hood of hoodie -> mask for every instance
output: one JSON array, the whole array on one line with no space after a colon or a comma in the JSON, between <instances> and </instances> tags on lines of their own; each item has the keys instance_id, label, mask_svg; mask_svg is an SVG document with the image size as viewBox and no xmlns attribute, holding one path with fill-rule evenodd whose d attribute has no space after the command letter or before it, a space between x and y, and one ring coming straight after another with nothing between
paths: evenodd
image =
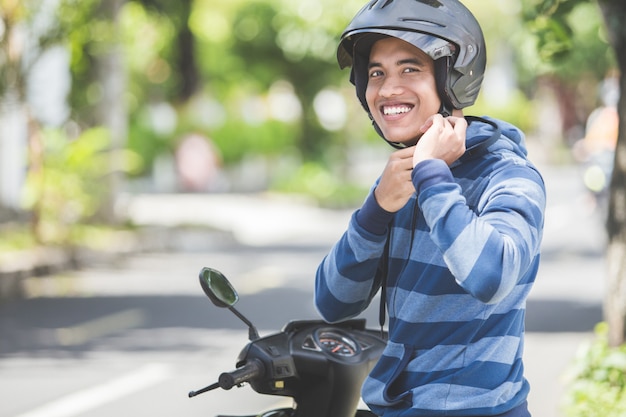
<instances>
[{"instance_id":1,"label":"hood of hoodie","mask_svg":"<svg viewBox=\"0 0 626 417\"><path fill-rule=\"evenodd\" d=\"M461 158L459 162L474 158L496 150L505 149L509 150L522 157L526 157L528 152L526 147L524 134L520 129L513 125L504 121L489 117L479 117L467 116L466 118L469 124L466 134L466 152Z\"/></svg>"}]
</instances>

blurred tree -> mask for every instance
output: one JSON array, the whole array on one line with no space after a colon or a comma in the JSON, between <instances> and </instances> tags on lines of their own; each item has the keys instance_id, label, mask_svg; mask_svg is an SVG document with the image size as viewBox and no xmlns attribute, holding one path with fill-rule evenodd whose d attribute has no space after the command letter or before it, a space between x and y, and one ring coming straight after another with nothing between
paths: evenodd
<instances>
[{"instance_id":1,"label":"blurred tree","mask_svg":"<svg viewBox=\"0 0 626 417\"><path fill-rule=\"evenodd\" d=\"M306 160L321 160L327 155L326 151L330 143L340 140L336 134L324 128L319 121L314 105L315 96L326 87L337 88L345 77L337 68L335 60L336 42L338 35L353 13L363 4L360 0L345 2L339 9L334 2L326 0L313 2L306 0L299 2L276 0L256 0L223 5L198 1L193 22L193 30L200 39L201 66L208 81L208 90L218 97L240 97L245 92L251 96L265 96L274 87L292 91L298 99L301 112L297 127L292 128L293 143ZM295 109L286 104L283 111L285 117Z\"/></svg>"},{"instance_id":2,"label":"blurred tree","mask_svg":"<svg viewBox=\"0 0 626 417\"><path fill-rule=\"evenodd\" d=\"M622 345L626 340L626 127L626 101L622 93L618 106L620 125L610 188L610 197L607 223L608 243L607 260L608 266L606 296L604 306L605 317L609 326L609 343L613 346ZM584 20L569 20L576 8L589 2L585 0L525 0L526 10L533 13L526 13L526 18L536 30L538 37L538 45L546 60L562 63L577 47L572 41L572 29L574 25L584 24ZM596 0L603 16L608 40L613 49L620 72L620 92L626 91L626 16L626 3L622 0Z\"/></svg>"},{"instance_id":3,"label":"blurred tree","mask_svg":"<svg viewBox=\"0 0 626 417\"><path fill-rule=\"evenodd\" d=\"M355 123L345 123L356 101L350 89L345 89L348 75L338 70L335 58L337 38L354 13L363 5L363 0L349 0L339 4L330 0L304 0L296 2L284 0L264 0L220 2L195 0L190 20L190 27L196 38L196 56L202 77L205 82L201 91L183 111L187 111L185 123L209 135L220 149L224 162L230 166L251 160L264 166L269 182L285 173L284 168L293 169L299 165L298 161L313 161L321 166L341 168L346 156L346 144L354 137L365 137L362 127Z\"/></svg>"},{"instance_id":4,"label":"blurred tree","mask_svg":"<svg viewBox=\"0 0 626 417\"><path fill-rule=\"evenodd\" d=\"M626 100L623 93L626 92L626 27L624 23L626 19L626 3L621 0L598 0L606 23L610 41L614 48L621 73L619 82L621 94L618 107L619 119L619 130L611 185L609 211L607 222L607 228L609 236L608 263L608 277L607 296L605 306L605 312L609 326L609 339L612 346L616 346L626 342Z\"/></svg>"},{"instance_id":5,"label":"blurred tree","mask_svg":"<svg viewBox=\"0 0 626 417\"><path fill-rule=\"evenodd\" d=\"M62 38L60 26L55 24L45 24L41 17L41 10L46 11L41 0L0 0L0 101L3 111L6 107L15 109L18 116L18 123L23 119L26 126L22 130L26 132L27 144L28 172L39 181L43 181L43 144L41 136L41 123L34 115L33 111L28 102L28 76L33 66L46 50L52 45L59 43ZM40 240L40 216L42 209L42 205L38 203L33 206L31 225L36 240ZM19 136L15 134L10 137L2 137L4 144L10 141L17 142L15 146L20 147ZM12 120L3 119L3 122L13 123ZM23 169L19 162L16 166L19 170ZM4 175L13 175L17 174L4 172ZM5 183L8 178L0 178ZM16 157L19 153L8 157ZM3 147L5 152L9 147Z\"/></svg>"},{"instance_id":6,"label":"blurred tree","mask_svg":"<svg viewBox=\"0 0 626 417\"><path fill-rule=\"evenodd\" d=\"M15 0L0 0L0 7L1 26L0 37L0 97L4 97L9 90L17 90L19 94L24 95L24 74L21 70L23 50L23 43L20 39L20 25L24 18L27 10L22 4Z\"/></svg>"},{"instance_id":7,"label":"blurred tree","mask_svg":"<svg viewBox=\"0 0 626 417\"><path fill-rule=\"evenodd\" d=\"M170 60L173 64L174 70L171 76L175 77L174 86L169 95L171 100L178 102L184 102L188 100L196 94L201 86L201 80L196 61L196 46L195 38L189 26L189 19L191 15L193 0L183 0L174 2L166 0L138 0L148 11L152 10L167 18L170 21L175 32L173 42L170 49Z\"/></svg>"},{"instance_id":8,"label":"blurred tree","mask_svg":"<svg viewBox=\"0 0 626 417\"><path fill-rule=\"evenodd\" d=\"M169 150L167 144L159 139L160 133L143 127L144 116L160 105L167 106L186 102L198 90L200 77L195 63L195 43L188 24L192 1L171 2L159 0L115 0L104 2L91 1L78 7L78 11L68 10L74 1L66 0L67 7L59 13L67 26L72 53L73 85L71 99L74 119L84 128L104 125L110 132L111 169L107 177L109 184L106 202L100 212L110 222L116 222L114 210L115 200L123 187L124 177L121 168L124 162L117 160L121 150L129 146L143 156L149 164L158 154ZM77 25L78 20L84 24Z\"/></svg>"},{"instance_id":9,"label":"blurred tree","mask_svg":"<svg viewBox=\"0 0 626 417\"><path fill-rule=\"evenodd\" d=\"M118 158L126 144L128 121L125 94L127 86L127 78L121 39L119 34L120 22L120 12L126 0L111 0L104 2L96 0L61 0L56 4L57 36L68 48L71 54L70 68L72 76L72 85L69 97L72 124L77 127L72 134L78 136L81 130L96 126L108 129L109 145L104 151L108 156L108 170L101 180L107 183L106 192L100 208L100 217L113 224L117 220L114 212L115 200L123 185L122 163Z\"/></svg>"},{"instance_id":10,"label":"blurred tree","mask_svg":"<svg viewBox=\"0 0 626 417\"><path fill-rule=\"evenodd\" d=\"M4 189L9 180L20 180L19 175L15 175L16 168L22 172L23 166L12 167L6 161L15 158L17 155L6 155L7 149L16 149L24 139L15 134L5 137L6 132L10 129L12 124L21 123L15 119L27 119L31 116L26 105L26 70L31 65L25 61L26 47L24 40L27 28L28 10L24 5L15 0L0 0L0 139L0 164L4 165L0 171L0 209L19 207L18 197ZM33 154L31 158L35 166L41 166L40 157ZM12 142L18 146L7 146Z\"/></svg>"},{"instance_id":11,"label":"blurred tree","mask_svg":"<svg viewBox=\"0 0 626 417\"><path fill-rule=\"evenodd\" d=\"M83 126L105 126L108 130L109 146L103 150L108 159L108 170L96 181L108 183L108 203L104 205L108 220L115 220L112 213L113 199L120 187L124 162L119 159L125 144L127 116L123 97L125 89L125 70L119 51L119 40L117 36L117 18L124 0L101 2L97 0L62 0L55 2L44 0L2 0L0 11L2 19L0 38L0 99L10 97L23 112L25 116L28 141L28 159L27 163L29 188L28 205L32 219L32 228L37 241L44 242L41 221L46 209L46 196L55 187L63 188L65 184L48 180L52 172L46 168L47 149L42 132L42 124L46 124L32 109L29 100L35 95L44 95L46 91L36 91L29 83L32 68L51 47L66 48L70 50L73 82L69 101L72 119L59 120L57 127L65 124L69 136L62 134L68 147L70 140L77 138ZM82 198L79 193L70 193L69 197ZM65 102L54 102L55 106L64 106Z\"/></svg>"},{"instance_id":12,"label":"blurred tree","mask_svg":"<svg viewBox=\"0 0 626 417\"><path fill-rule=\"evenodd\" d=\"M123 187L124 177L118 155L126 146L128 130L128 116L125 95L127 84L127 79L121 41L118 35L120 23L120 12L125 0L107 0L98 5L97 13L111 29L111 36L102 44L103 48L96 57L96 72L102 95L96 107L97 115L96 125L105 127L109 131L110 145L108 152L109 166L108 174L104 177L108 183L106 195L101 208L101 213L107 222L113 224L117 222L115 207L117 198Z\"/></svg>"},{"instance_id":13,"label":"blurred tree","mask_svg":"<svg viewBox=\"0 0 626 417\"><path fill-rule=\"evenodd\" d=\"M585 125L587 117L600 101L597 86L615 66L614 54L603 33L603 23L601 14L596 3L584 0L569 0L563 1L525 0L522 4L523 19L527 22L533 36L530 40L540 47L533 50L534 54L523 43L518 46L518 60L521 70L521 80L530 96L538 85L549 86L555 93L555 97L558 101L561 118L561 128L569 145L581 138L581 127Z\"/></svg>"},{"instance_id":14,"label":"blurred tree","mask_svg":"<svg viewBox=\"0 0 626 417\"><path fill-rule=\"evenodd\" d=\"M61 129L43 129L40 133L43 148L42 175L29 175L24 194L24 203L26 208L32 210L36 205L38 218L36 235L38 244L55 245L70 248L80 240L80 234L85 231L99 210L109 187L107 183L102 181L110 172L110 132L104 128L87 129L71 141Z\"/></svg>"},{"instance_id":15,"label":"blurred tree","mask_svg":"<svg viewBox=\"0 0 626 417\"><path fill-rule=\"evenodd\" d=\"M324 33L324 29L296 14L289 8L264 2L252 2L240 9L234 20L235 38L232 51L242 60L247 76L259 81L261 89L268 89L275 82L282 79L287 81L294 87L294 91L302 106L302 124L297 145L306 160L321 159L333 135L320 126L313 105L313 99L318 92L329 85L337 84L340 74L334 65L329 65L334 59L334 55L328 52L336 48L332 41L335 33L329 32Z\"/></svg>"}]
</instances>

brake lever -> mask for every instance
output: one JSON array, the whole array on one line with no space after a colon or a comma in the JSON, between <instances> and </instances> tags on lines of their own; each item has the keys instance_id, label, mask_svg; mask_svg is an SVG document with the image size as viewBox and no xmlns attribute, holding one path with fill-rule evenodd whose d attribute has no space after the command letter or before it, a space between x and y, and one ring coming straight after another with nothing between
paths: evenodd
<instances>
[{"instance_id":1,"label":"brake lever","mask_svg":"<svg viewBox=\"0 0 626 417\"><path fill-rule=\"evenodd\" d=\"M203 393L216 389L220 387L220 383L215 383L210 385L199 390L193 391L188 392L188 397L191 398Z\"/></svg>"}]
</instances>

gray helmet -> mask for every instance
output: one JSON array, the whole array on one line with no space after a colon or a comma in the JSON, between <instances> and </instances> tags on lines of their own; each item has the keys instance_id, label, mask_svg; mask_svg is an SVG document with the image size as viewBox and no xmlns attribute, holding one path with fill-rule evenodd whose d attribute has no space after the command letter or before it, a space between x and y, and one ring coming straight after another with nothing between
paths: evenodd
<instances>
[{"instance_id":1,"label":"gray helmet","mask_svg":"<svg viewBox=\"0 0 626 417\"><path fill-rule=\"evenodd\" d=\"M470 11L457 0L370 0L355 16L342 35L336 56L341 69L352 65L350 81L356 86L357 95L366 111L370 112L365 99L365 90L367 86L367 69L370 49L374 42L384 37L391 36L401 39L417 47L430 56L435 61L435 74L438 92L442 102L442 113L451 113L450 108L459 109L472 105L475 101L481 86L486 65L486 49L483 34L479 24Z\"/></svg>"}]
</instances>

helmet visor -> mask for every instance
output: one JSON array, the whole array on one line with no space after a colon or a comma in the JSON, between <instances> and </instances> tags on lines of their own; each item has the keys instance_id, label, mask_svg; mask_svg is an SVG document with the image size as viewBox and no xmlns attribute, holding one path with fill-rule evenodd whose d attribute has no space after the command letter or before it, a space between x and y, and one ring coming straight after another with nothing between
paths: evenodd
<instances>
[{"instance_id":1,"label":"helmet visor","mask_svg":"<svg viewBox=\"0 0 626 417\"><path fill-rule=\"evenodd\" d=\"M403 30L368 28L366 29L356 30L348 34L344 35L337 52L337 58L341 69L353 65L354 58L356 54L369 60L369 55L372 47L375 42L387 36L398 38L418 48L435 60L445 56L454 56L456 49L455 45L444 39L423 33Z\"/></svg>"}]
</instances>

